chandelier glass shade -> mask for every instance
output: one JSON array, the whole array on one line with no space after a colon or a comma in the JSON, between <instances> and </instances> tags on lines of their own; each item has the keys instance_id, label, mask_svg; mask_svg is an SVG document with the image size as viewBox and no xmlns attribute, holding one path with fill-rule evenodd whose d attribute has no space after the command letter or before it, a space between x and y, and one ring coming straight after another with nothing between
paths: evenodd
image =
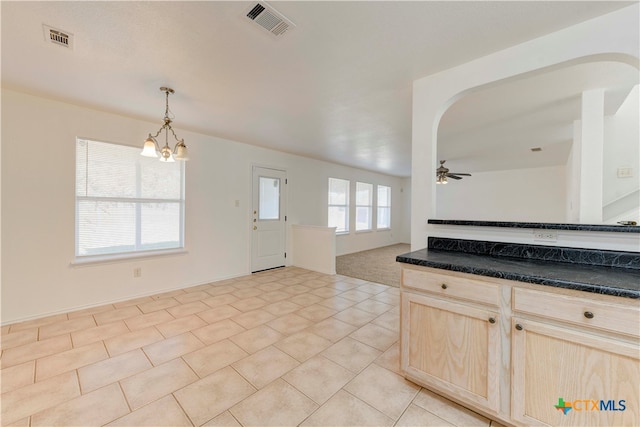
<instances>
[{"instance_id":1,"label":"chandelier glass shade","mask_svg":"<svg viewBox=\"0 0 640 427\"><path fill-rule=\"evenodd\" d=\"M148 137L145 141L141 155L147 157L159 157L160 161L167 162L173 162L177 160L185 161L189 160L187 147L183 139L179 139L171 126L172 120L169 116L169 108L168 99L169 95L174 93L173 89L166 87L161 87L160 90L166 93L166 106L164 118L164 122L160 129L153 135L150 132ZM165 131L165 144L161 149L156 138L160 135L163 130ZM168 140L170 131L176 142L173 150L169 145Z\"/></svg>"}]
</instances>

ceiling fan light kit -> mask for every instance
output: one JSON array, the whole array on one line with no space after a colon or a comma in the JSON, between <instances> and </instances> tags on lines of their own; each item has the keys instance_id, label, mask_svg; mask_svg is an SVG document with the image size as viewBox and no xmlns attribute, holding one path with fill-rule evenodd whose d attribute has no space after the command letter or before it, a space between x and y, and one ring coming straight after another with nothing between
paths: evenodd
<instances>
[{"instance_id":1,"label":"ceiling fan light kit","mask_svg":"<svg viewBox=\"0 0 640 427\"><path fill-rule=\"evenodd\" d=\"M463 176L472 176L468 173L454 173L449 171L449 169L444 166L445 160L441 160L440 165L436 170L436 184L448 184L448 177L457 180L461 180Z\"/></svg>"}]
</instances>

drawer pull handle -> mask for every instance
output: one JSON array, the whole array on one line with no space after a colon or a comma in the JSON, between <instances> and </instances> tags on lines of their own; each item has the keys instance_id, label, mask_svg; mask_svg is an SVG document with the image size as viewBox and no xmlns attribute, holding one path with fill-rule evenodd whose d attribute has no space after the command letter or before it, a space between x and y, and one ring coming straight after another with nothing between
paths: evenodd
<instances>
[{"instance_id":1,"label":"drawer pull handle","mask_svg":"<svg viewBox=\"0 0 640 427\"><path fill-rule=\"evenodd\" d=\"M441 286L442 289L446 289L449 287L447 285L443 283Z\"/></svg>"},{"instance_id":2,"label":"drawer pull handle","mask_svg":"<svg viewBox=\"0 0 640 427\"><path fill-rule=\"evenodd\" d=\"M496 319L493 317L491 317L488 319L489 323L493 324L496 323Z\"/></svg>"},{"instance_id":3,"label":"drawer pull handle","mask_svg":"<svg viewBox=\"0 0 640 427\"><path fill-rule=\"evenodd\" d=\"M520 331L523 330L523 326L520 324L516 324L515 326L516 330Z\"/></svg>"},{"instance_id":4,"label":"drawer pull handle","mask_svg":"<svg viewBox=\"0 0 640 427\"><path fill-rule=\"evenodd\" d=\"M589 311L585 311L584 313L584 317L590 319L594 318L594 314L593 313Z\"/></svg>"}]
</instances>

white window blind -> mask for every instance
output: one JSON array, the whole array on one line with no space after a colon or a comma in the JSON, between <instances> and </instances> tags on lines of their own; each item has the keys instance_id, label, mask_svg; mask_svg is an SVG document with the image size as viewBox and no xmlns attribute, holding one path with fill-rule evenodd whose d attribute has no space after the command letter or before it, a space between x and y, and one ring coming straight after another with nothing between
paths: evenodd
<instances>
[{"instance_id":1,"label":"white window blind","mask_svg":"<svg viewBox=\"0 0 640 427\"><path fill-rule=\"evenodd\" d=\"M391 188L387 186L378 185L377 190L377 229L389 229L391 225L390 219L391 207Z\"/></svg>"},{"instance_id":2,"label":"white window blind","mask_svg":"<svg viewBox=\"0 0 640 427\"><path fill-rule=\"evenodd\" d=\"M349 233L349 190L350 182L347 180L333 178L329 178L328 185L328 227L336 227L336 233Z\"/></svg>"},{"instance_id":3,"label":"white window blind","mask_svg":"<svg viewBox=\"0 0 640 427\"><path fill-rule=\"evenodd\" d=\"M372 229L373 193L373 185L368 183L356 182L356 231L367 231Z\"/></svg>"},{"instance_id":4,"label":"white window blind","mask_svg":"<svg viewBox=\"0 0 640 427\"><path fill-rule=\"evenodd\" d=\"M184 248L184 162L167 163L141 156L139 148L78 138L76 142L76 257L131 253Z\"/></svg>"}]
</instances>

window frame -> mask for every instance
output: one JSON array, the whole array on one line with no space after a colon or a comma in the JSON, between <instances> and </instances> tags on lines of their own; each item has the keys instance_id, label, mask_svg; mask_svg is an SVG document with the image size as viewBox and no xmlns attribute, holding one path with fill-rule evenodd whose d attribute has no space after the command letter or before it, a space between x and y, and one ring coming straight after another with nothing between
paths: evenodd
<instances>
[{"instance_id":1,"label":"window frame","mask_svg":"<svg viewBox=\"0 0 640 427\"><path fill-rule=\"evenodd\" d=\"M329 177L327 183L328 183L327 194L328 199L327 202L327 213L328 217L327 219L327 223L329 227L336 227L336 235L346 235L350 233L350 193L351 181L346 179ZM341 181L347 184L346 185L345 204L332 204L331 202L330 191L332 187L331 184L332 179L334 181ZM341 207L345 209L345 229L340 231L338 226L330 224L330 211L333 206L339 208Z\"/></svg>"},{"instance_id":2,"label":"window frame","mask_svg":"<svg viewBox=\"0 0 640 427\"><path fill-rule=\"evenodd\" d=\"M355 222L355 229L356 233L367 232L373 231L373 192L374 186L373 184L360 181L356 181L356 194L355 215L356 215ZM360 229L358 227L358 212L359 208L366 208L368 212L368 227ZM369 195L369 199L368 204L364 205L358 203L359 186L367 186L367 190Z\"/></svg>"},{"instance_id":3,"label":"window frame","mask_svg":"<svg viewBox=\"0 0 640 427\"><path fill-rule=\"evenodd\" d=\"M391 212L392 200L391 193L392 189L391 186L382 185L378 184L376 191L376 230L391 230ZM388 220L388 225L380 227L380 210L385 208L388 212L387 216ZM382 187L388 189L387 196L386 206L380 204L380 188Z\"/></svg>"},{"instance_id":4,"label":"window frame","mask_svg":"<svg viewBox=\"0 0 640 427\"><path fill-rule=\"evenodd\" d=\"M75 211L74 228L75 226L74 259L71 265L80 264L86 264L125 259L137 258L186 253L185 246L185 215L186 207L185 184L186 169L184 161L176 161L180 166L180 195L178 199L173 198L141 197L141 179L140 168L136 167L136 197L108 196L95 196L79 195L78 180L79 165L78 160L78 150L80 142L106 144L133 150L139 151L138 147L121 143L105 141L93 138L76 137L75 159L75 192L74 197ZM135 241L133 250L124 250L116 252L110 252L90 254L80 254L80 248L80 205L81 201L89 201L98 202L102 201L133 204L135 211L135 223L134 227ZM142 213L143 205L151 203L178 204L179 219L178 230L178 240L175 246L159 248L152 248L142 243L142 230L144 226L142 219ZM86 173L89 174L87 162L85 162ZM157 159L147 159L160 163ZM140 156L140 161L144 161L144 157Z\"/></svg>"}]
</instances>

